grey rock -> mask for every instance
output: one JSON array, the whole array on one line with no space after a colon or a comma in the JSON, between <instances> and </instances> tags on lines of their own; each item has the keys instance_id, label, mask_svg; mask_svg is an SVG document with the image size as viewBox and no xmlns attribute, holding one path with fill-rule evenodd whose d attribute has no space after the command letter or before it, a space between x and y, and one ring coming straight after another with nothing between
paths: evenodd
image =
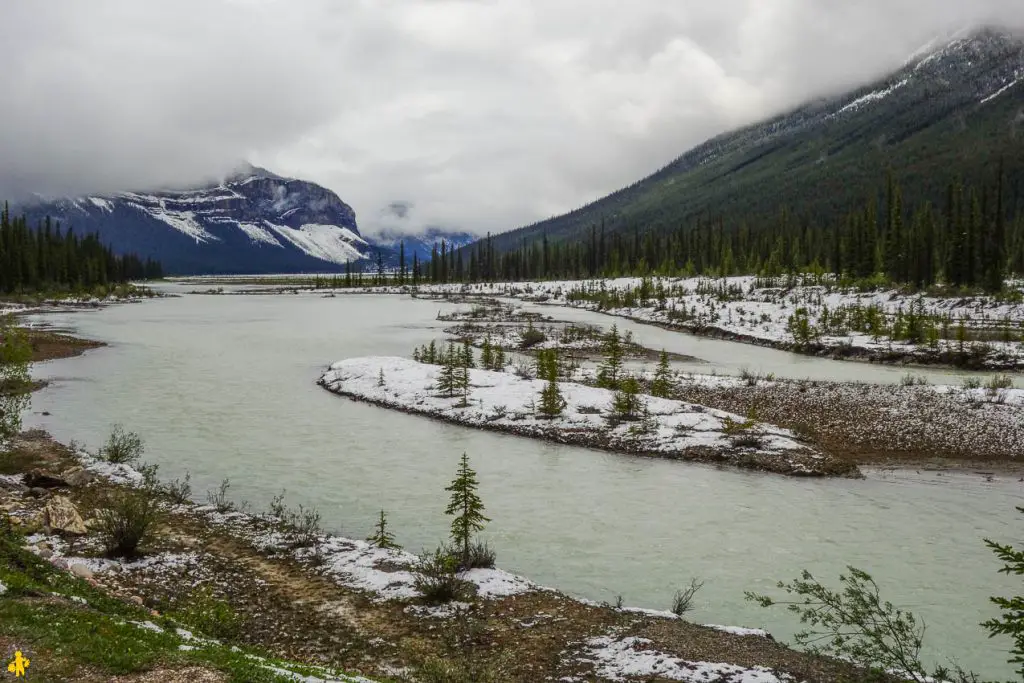
<instances>
[{"instance_id":1,"label":"grey rock","mask_svg":"<svg viewBox=\"0 0 1024 683\"><path fill-rule=\"evenodd\" d=\"M67 470L61 474L61 478L71 487L81 487L86 485L91 482L94 478L92 474L80 466L76 466Z\"/></svg>"}]
</instances>

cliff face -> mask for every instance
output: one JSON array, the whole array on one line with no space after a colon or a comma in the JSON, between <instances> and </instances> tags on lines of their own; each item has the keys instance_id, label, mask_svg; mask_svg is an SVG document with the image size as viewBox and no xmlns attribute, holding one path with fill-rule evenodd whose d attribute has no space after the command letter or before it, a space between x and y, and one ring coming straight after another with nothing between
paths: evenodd
<instances>
[{"instance_id":1,"label":"cliff face","mask_svg":"<svg viewBox=\"0 0 1024 683\"><path fill-rule=\"evenodd\" d=\"M111 195L57 199L18 207L33 223L48 216L79 233L98 232L102 241L118 251L130 251L161 261L165 272L179 274L208 273L242 273L338 270L347 262L369 258L373 248L359 233L354 210L331 191L308 181L285 178L256 167L249 167L222 182L192 189L151 192L123 192Z\"/></svg>"}]
</instances>

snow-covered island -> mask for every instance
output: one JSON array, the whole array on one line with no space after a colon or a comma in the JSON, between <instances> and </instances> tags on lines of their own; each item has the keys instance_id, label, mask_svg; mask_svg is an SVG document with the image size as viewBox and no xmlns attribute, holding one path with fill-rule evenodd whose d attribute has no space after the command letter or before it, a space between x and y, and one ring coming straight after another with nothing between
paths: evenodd
<instances>
[{"instance_id":1,"label":"snow-covered island","mask_svg":"<svg viewBox=\"0 0 1024 683\"><path fill-rule=\"evenodd\" d=\"M545 417L537 410L546 381L522 378L510 373L469 369L469 392L450 396L436 388L442 367L396 357L364 357L337 361L317 382L327 390L349 398L457 424L569 444L631 454L720 464L796 476L857 475L856 466L837 460L813 448L789 431L733 414L682 401L643 396L645 410L642 418L634 421L616 421L612 408L616 392L569 382L558 383L565 406L557 417Z\"/></svg>"}]
</instances>

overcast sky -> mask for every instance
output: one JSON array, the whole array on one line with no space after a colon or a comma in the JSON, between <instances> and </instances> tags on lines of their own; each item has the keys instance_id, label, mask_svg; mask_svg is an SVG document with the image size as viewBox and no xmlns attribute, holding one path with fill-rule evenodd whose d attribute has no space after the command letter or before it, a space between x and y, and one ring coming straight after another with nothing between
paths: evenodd
<instances>
[{"instance_id":1,"label":"overcast sky","mask_svg":"<svg viewBox=\"0 0 1024 683\"><path fill-rule=\"evenodd\" d=\"M355 208L362 231L435 225L478 232L500 231L568 210L640 178L708 137L822 95L870 80L896 66L930 38L980 23L1022 23L1024 0L576 0L89 0L4 0L0 65L0 197L26 191L77 194L187 183L218 175L242 159L327 186Z\"/></svg>"}]
</instances>

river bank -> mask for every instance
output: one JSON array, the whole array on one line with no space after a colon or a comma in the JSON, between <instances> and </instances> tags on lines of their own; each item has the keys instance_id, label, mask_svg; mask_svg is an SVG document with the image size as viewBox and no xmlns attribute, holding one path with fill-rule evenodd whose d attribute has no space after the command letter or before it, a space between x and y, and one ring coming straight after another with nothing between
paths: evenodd
<instances>
[{"instance_id":1,"label":"river bank","mask_svg":"<svg viewBox=\"0 0 1024 683\"><path fill-rule=\"evenodd\" d=\"M285 524L279 514L243 512L229 502L203 505L162 497L160 524L137 558L122 560L105 557L92 522L113 494L142 485L143 475L126 465L114 466L58 443L38 431L18 438L0 479L0 508L15 530L9 534L49 567L0 567L6 589L0 596L0 636L21 648L36 664L38 676L50 670L96 676L157 670L172 674L198 666L207 680L299 680L283 671L298 671L309 682L333 680L409 680L579 681L588 680L815 682L856 679L856 672L844 664L788 650L758 631L693 625L668 613L653 613L585 603L497 570L472 570L461 577L476 586L475 598L439 606L425 603L415 588L416 556ZM26 645L22 639L34 630L21 613L41 609L75 619L104 619L112 613L140 626L127 629L157 635L178 645L163 652L141 648L148 656L119 656L116 665L104 658L59 648L63 627ZM83 519L85 533L61 533L42 512L63 497ZM238 678L232 667L214 655L233 644L254 656L264 678ZM60 482L61 473L82 465L88 476L31 490L21 482L25 472L44 471ZM23 571L44 572L61 571L59 595L41 595L21 578ZM439 667L451 667L451 678L432 677ZM456 672L478 672L457 679Z\"/></svg>"}]
</instances>

